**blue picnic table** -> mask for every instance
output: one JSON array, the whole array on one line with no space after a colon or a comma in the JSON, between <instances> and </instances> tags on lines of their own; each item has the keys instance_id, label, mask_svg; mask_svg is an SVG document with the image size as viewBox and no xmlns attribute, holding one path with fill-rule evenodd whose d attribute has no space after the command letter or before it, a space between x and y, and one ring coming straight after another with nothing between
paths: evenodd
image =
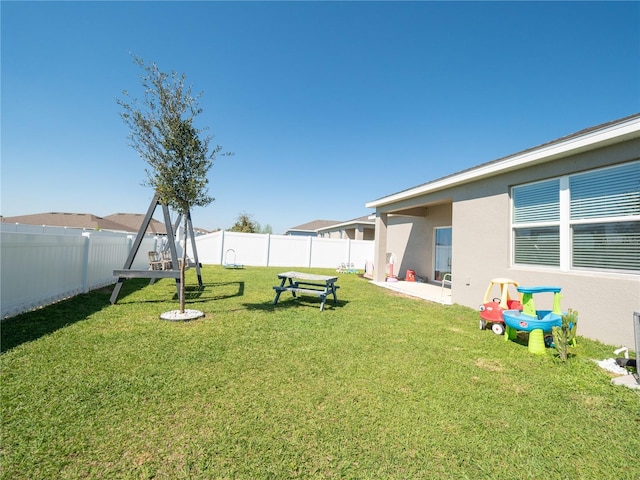
<instances>
[{"instance_id":1,"label":"blue picnic table","mask_svg":"<svg viewBox=\"0 0 640 480\"><path fill-rule=\"evenodd\" d=\"M316 295L321 298L320 311L323 311L327 296L332 294L335 305L337 301L336 289L340 287L334 284L338 280L338 276L328 276L291 271L278 274L278 277L281 281L280 285L272 287L277 292L273 304L275 305L278 303L281 293L287 291L291 292L294 297L298 294Z\"/></svg>"}]
</instances>

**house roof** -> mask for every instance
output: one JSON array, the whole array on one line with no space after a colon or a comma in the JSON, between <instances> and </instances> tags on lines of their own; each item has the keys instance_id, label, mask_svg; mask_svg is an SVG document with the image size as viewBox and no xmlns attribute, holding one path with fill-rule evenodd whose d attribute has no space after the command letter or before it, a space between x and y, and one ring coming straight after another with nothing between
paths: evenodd
<instances>
[{"instance_id":1,"label":"house roof","mask_svg":"<svg viewBox=\"0 0 640 480\"><path fill-rule=\"evenodd\" d=\"M42 225L63 227L76 228L99 229L116 230L120 231L125 230L124 226L110 220L90 214L82 213L52 212L42 213L8 217L3 217L1 222L10 223L16 223L32 225Z\"/></svg>"},{"instance_id":2,"label":"house roof","mask_svg":"<svg viewBox=\"0 0 640 480\"><path fill-rule=\"evenodd\" d=\"M314 232L325 227L336 224L341 223L340 221L330 220L315 220L310 222L293 227L287 230L287 232L295 231Z\"/></svg>"},{"instance_id":3,"label":"house roof","mask_svg":"<svg viewBox=\"0 0 640 480\"><path fill-rule=\"evenodd\" d=\"M133 213L114 213L103 218L117 223L127 227L127 231L138 232L146 215ZM153 218L152 218L148 227L146 233L160 234L164 235L167 234L165 224Z\"/></svg>"},{"instance_id":4,"label":"house roof","mask_svg":"<svg viewBox=\"0 0 640 480\"><path fill-rule=\"evenodd\" d=\"M365 204L366 208L376 208L429 193L493 176L503 173L555 160L562 157L640 137L640 113L585 129L577 132L496 160L490 161L479 165L372 201Z\"/></svg>"},{"instance_id":5,"label":"house roof","mask_svg":"<svg viewBox=\"0 0 640 480\"><path fill-rule=\"evenodd\" d=\"M92 214L80 213L56 212L48 212L35 214L7 217L2 217L1 221L5 223L15 223L31 225L42 225L73 228L81 228L97 230L106 230L132 232L137 232L141 225L145 215L137 214L116 214L105 217L100 217ZM151 233L166 234L166 229L164 224L152 218L150 226L146 231Z\"/></svg>"},{"instance_id":6,"label":"house roof","mask_svg":"<svg viewBox=\"0 0 640 480\"><path fill-rule=\"evenodd\" d=\"M365 215L367 216L362 216L354 219L343 222L337 222L318 229L318 231L334 229L335 228L342 228L350 226L359 225L368 225L375 226L375 221L369 219L369 215Z\"/></svg>"}]
</instances>

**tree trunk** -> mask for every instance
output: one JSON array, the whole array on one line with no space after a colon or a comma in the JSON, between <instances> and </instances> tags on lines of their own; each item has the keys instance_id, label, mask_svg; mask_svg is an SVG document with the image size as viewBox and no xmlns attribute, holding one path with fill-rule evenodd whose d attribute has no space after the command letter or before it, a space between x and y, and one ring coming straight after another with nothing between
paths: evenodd
<instances>
[{"instance_id":1,"label":"tree trunk","mask_svg":"<svg viewBox=\"0 0 640 480\"><path fill-rule=\"evenodd\" d=\"M182 260L179 264L180 276L180 290L179 297L180 309L180 313L184 313L185 309L185 269L187 256L186 252L187 238L187 232L188 214L183 214L184 222L182 240Z\"/></svg>"}]
</instances>

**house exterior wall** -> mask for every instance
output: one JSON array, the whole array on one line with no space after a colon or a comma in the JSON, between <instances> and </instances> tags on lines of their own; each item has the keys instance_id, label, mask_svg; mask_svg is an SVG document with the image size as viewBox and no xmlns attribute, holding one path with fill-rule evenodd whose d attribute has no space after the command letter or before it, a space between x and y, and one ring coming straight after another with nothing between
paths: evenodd
<instances>
[{"instance_id":1,"label":"house exterior wall","mask_svg":"<svg viewBox=\"0 0 640 480\"><path fill-rule=\"evenodd\" d=\"M640 275L591 271L572 270L563 273L557 268L512 265L511 254L510 187L516 185L603 167L637 159L640 151L640 141L638 140L592 151L469 184L455 190L454 195L452 222L453 226L453 247L452 276L454 280L451 299L456 303L472 307L479 307L491 277L507 277L527 286L554 285L562 287L562 310L571 308L579 312L579 334L614 345L622 345L633 348L633 311L640 311ZM537 307L551 308L551 295L542 295L535 298Z\"/></svg>"},{"instance_id":2,"label":"house exterior wall","mask_svg":"<svg viewBox=\"0 0 640 480\"><path fill-rule=\"evenodd\" d=\"M396 216L389 216L387 228L388 233L387 254L391 254L395 257L394 270L394 275L404 277L407 269L413 269L420 275L424 271L426 276L426 266L423 265L425 250L426 223L424 218L420 217Z\"/></svg>"},{"instance_id":3,"label":"house exterior wall","mask_svg":"<svg viewBox=\"0 0 640 480\"><path fill-rule=\"evenodd\" d=\"M333 230L335 231L331 231L323 232L321 235L322 238L335 239L340 239L341 237L341 232L338 230Z\"/></svg>"},{"instance_id":4,"label":"house exterior wall","mask_svg":"<svg viewBox=\"0 0 640 480\"><path fill-rule=\"evenodd\" d=\"M571 308L579 312L578 334L610 344L634 348L632 316L634 311L640 311L640 274L630 274L571 270L563 273L559 268L511 265L511 209L510 190L513 186L632 161L639 158L640 138L623 142L545 162L416 197L377 207L376 215L388 215L385 245L386 251L394 253L397 258L396 273L403 277L407 268L415 269L419 276L428 271L430 281L433 268L433 231L436 226L452 225L452 302L474 308L479 308L490 280L496 277L508 277L526 286L555 285L562 287L562 310ZM535 298L537 308L551 308L551 296L541 295ZM393 214L404 213L405 217ZM448 205L441 205L448 200Z\"/></svg>"},{"instance_id":5,"label":"house exterior wall","mask_svg":"<svg viewBox=\"0 0 640 480\"><path fill-rule=\"evenodd\" d=\"M364 229L363 233L362 234L362 240L375 240L375 229L371 228L369 229Z\"/></svg>"},{"instance_id":6,"label":"house exterior wall","mask_svg":"<svg viewBox=\"0 0 640 480\"><path fill-rule=\"evenodd\" d=\"M451 226L451 204L434 205L422 210L422 216L390 215L388 222L388 236L387 253L395 254L397 263L394 267L394 273L400 277L405 277L407 269L414 270L418 276L429 280L433 280L433 266L435 228Z\"/></svg>"},{"instance_id":7,"label":"house exterior wall","mask_svg":"<svg viewBox=\"0 0 640 480\"><path fill-rule=\"evenodd\" d=\"M476 308L481 304L486 289L490 280L496 277L514 277L513 273L509 271L510 259L510 202L508 192L508 186L498 179L491 179L480 184L472 185L456 192L456 199L452 206L452 276L454 284L452 291L452 302ZM517 277L512 279L520 281Z\"/></svg>"}]
</instances>

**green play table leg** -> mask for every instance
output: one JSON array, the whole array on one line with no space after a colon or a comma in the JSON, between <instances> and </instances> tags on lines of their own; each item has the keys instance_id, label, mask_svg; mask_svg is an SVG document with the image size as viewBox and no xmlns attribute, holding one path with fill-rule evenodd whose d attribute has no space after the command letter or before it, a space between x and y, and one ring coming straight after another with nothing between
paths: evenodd
<instances>
[{"instance_id":1,"label":"green play table leg","mask_svg":"<svg viewBox=\"0 0 640 480\"><path fill-rule=\"evenodd\" d=\"M546 349L544 341L544 333L542 329L535 329L530 332L529 336L528 347L528 351L533 354L546 354Z\"/></svg>"}]
</instances>

